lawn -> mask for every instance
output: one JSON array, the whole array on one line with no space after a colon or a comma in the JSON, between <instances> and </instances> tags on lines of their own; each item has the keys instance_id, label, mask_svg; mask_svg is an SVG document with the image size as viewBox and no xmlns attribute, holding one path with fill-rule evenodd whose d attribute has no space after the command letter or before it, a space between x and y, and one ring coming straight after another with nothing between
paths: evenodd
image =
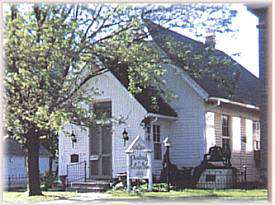
<instances>
[{"instance_id":1,"label":"lawn","mask_svg":"<svg viewBox=\"0 0 275 205\"><path fill-rule=\"evenodd\" d=\"M265 189L242 190L241 189L219 190L210 190L190 189L185 189L180 191L160 192L132 192L128 193L127 191L121 190L111 190L107 192L107 193L111 194L112 198L123 199L129 199L150 198L158 198L162 199L166 198L172 199L187 198L212 197L228 198L241 199L248 199L267 200L267 190Z\"/></svg>"},{"instance_id":2,"label":"lawn","mask_svg":"<svg viewBox=\"0 0 275 205\"><path fill-rule=\"evenodd\" d=\"M169 192L162 191L156 192L137 191L128 193L127 191L123 190L110 190L106 192L108 200L131 199L166 199L172 200L181 199L195 199L206 198L237 199L267 200L267 190L265 189L241 190L242 189L220 190L211 190L189 189L183 189L185 190L175 191L173 190ZM3 200L6 202L19 202L28 201L32 202L57 200L61 199L65 200L69 200L76 197L76 192L60 192L44 191L42 196L31 196L29 197L27 192L3 192Z\"/></svg>"},{"instance_id":3,"label":"lawn","mask_svg":"<svg viewBox=\"0 0 275 205\"><path fill-rule=\"evenodd\" d=\"M62 199L70 199L76 196L76 193L74 192L49 192L45 191L43 192L43 196L28 196L28 192L5 192L7 191L3 192L3 201L8 202L13 202L28 201L33 202L44 201L48 201Z\"/></svg>"}]
</instances>

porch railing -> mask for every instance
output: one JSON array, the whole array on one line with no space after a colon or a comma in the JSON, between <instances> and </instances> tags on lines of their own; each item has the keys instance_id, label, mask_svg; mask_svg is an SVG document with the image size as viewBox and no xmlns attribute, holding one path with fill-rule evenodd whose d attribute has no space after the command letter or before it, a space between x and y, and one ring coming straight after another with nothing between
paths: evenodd
<instances>
[{"instance_id":1,"label":"porch railing","mask_svg":"<svg viewBox=\"0 0 275 205\"><path fill-rule=\"evenodd\" d=\"M86 181L87 177L87 175L86 171L87 165L86 161L83 161L81 162L70 164L67 165L67 184L74 182L81 181Z\"/></svg>"}]
</instances>

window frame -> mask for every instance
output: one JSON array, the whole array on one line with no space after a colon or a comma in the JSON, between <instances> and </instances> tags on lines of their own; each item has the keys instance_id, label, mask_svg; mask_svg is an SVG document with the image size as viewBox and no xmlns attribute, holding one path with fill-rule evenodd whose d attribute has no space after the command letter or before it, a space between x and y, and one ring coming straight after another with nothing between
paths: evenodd
<instances>
[{"instance_id":1,"label":"window frame","mask_svg":"<svg viewBox=\"0 0 275 205\"><path fill-rule=\"evenodd\" d=\"M162 160L162 149L161 134L161 130L160 126L161 125L156 124L152 125L152 134L153 142L154 156L154 160Z\"/></svg>"},{"instance_id":2,"label":"window frame","mask_svg":"<svg viewBox=\"0 0 275 205\"><path fill-rule=\"evenodd\" d=\"M254 120L253 121L253 132L252 130L253 134L253 149L255 150L259 150L261 149L260 136L260 121Z\"/></svg>"},{"instance_id":3,"label":"window frame","mask_svg":"<svg viewBox=\"0 0 275 205\"><path fill-rule=\"evenodd\" d=\"M70 157L70 163L79 163L79 154L71 154ZM75 157L77 158L74 158ZM78 160L75 160L76 159Z\"/></svg>"},{"instance_id":4,"label":"window frame","mask_svg":"<svg viewBox=\"0 0 275 205\"><path fill-rule=\"evenodd\" d=\"M227 144L228 144L228 145L231 150L231 146L230 133L231 135L230 130L230 116L228 115L222 114L221 117L221 141L222 139L221 143L221 147L224 148L224 145ZM224 121L225 117L227 121L226 125L227 123L226 129L227 129L226 133L227 131L227 135L224 135L224 127L223 129L224 123Z\"/></svg>"},{"instance_id":5,"label":"window frame","mask_svg":"<svg viewBox=\"0 0 275 205\"><path fill-rule=\"evenodd\" d=\"M100 118L98 119L102 120L101 116L102 117L106 119L110 119L112 116L112 101L108 100L103 100L105 101L96 101L92 102L92 110L96 116L96 120L99 116Z\"/></svg>"}]
</instances>

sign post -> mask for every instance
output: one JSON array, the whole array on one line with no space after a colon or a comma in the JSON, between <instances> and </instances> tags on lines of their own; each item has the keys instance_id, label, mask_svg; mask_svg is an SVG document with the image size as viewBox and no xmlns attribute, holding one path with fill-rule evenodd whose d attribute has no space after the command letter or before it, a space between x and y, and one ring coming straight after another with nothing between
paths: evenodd
<instances>
[{"instance_id":1,"label":"sign post","mask_svg":"<svg viewBox=\"0 0 275 205\"><path fill-rule=\"evenodd\" d=\"M149 187L148 185L148 190L151 191L153 186L152 179L152 162L151 155L152 151L147 147L146 143L142 140L140 136L137 136L130 145L125 152L126 152L127 166L127 191L131 191L131 179L148 179Z\"/></svg>"}]
</instances>

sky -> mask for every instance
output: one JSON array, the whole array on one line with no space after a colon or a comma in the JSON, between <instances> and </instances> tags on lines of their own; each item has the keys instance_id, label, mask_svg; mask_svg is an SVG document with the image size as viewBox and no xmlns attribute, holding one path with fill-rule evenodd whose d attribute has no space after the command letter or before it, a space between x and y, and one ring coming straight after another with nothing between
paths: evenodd
<instances>
[{"instance_id":1,"label":"sky","mask_svg":"<svg viewBox=\"0 0 275 205\"><path fill-rule=\"evenodd\" d=\"M245 6L240 4L235 7L238 11L237 17L234 22L239 29L239 33L237 34L235 39L225 38L227 37L221 37L217 38L217 48L229 54L239 52L241 53L239 57L232 57L237 61L256 76L258 77L259 70L258 51L258 30L256 26L258 25L258 18L253 14L247 10Z\"/></svg>"},{"instance_id":2,"label":"sky","mask_svg":"<svg viewBox=\"0 0 275 205\"><path fill-rule=\"evenodd\" d=\"M217 33L216 36L216 48L226 53L257 77L259 76L258 48L258 30L256 26L258 25L258 18L253 14L246 9L246 7L241 4L233 4L232 7L238 11L237 15L233 22L233 26L239 30L234 36L225 34L221 34ZM198 39L194 34L187 31L180 30L176 30L176 31L193 39L203 41L202 39ZM240 56L231 56L236 53L240 53Z\"/></svg>"},{"instance_id":3,"label":"sky","mask_svg":"<svg viewBox=\"0 0 275 205\"><path fill-rule=\"evenodd\" d=\"M226 34L222 34L218 33L216 35L216 48L223 51L229 55L244 67L256 76L258 77L259 70L258 53L258 30L256 27L258 24L258 18L253 14L247 10L243 4L232 4L232 7L238 11L237 16L233 22L233 26L239 30L234 36ZM192 33L187 30L180 30L176 29L175 31L187 36L196 40L204 41L204 39L199 39ZM240 53L240 56L232 56L236 53ZM5 6L4 9L8 9Z\"/></svg>"}]
</instances>

